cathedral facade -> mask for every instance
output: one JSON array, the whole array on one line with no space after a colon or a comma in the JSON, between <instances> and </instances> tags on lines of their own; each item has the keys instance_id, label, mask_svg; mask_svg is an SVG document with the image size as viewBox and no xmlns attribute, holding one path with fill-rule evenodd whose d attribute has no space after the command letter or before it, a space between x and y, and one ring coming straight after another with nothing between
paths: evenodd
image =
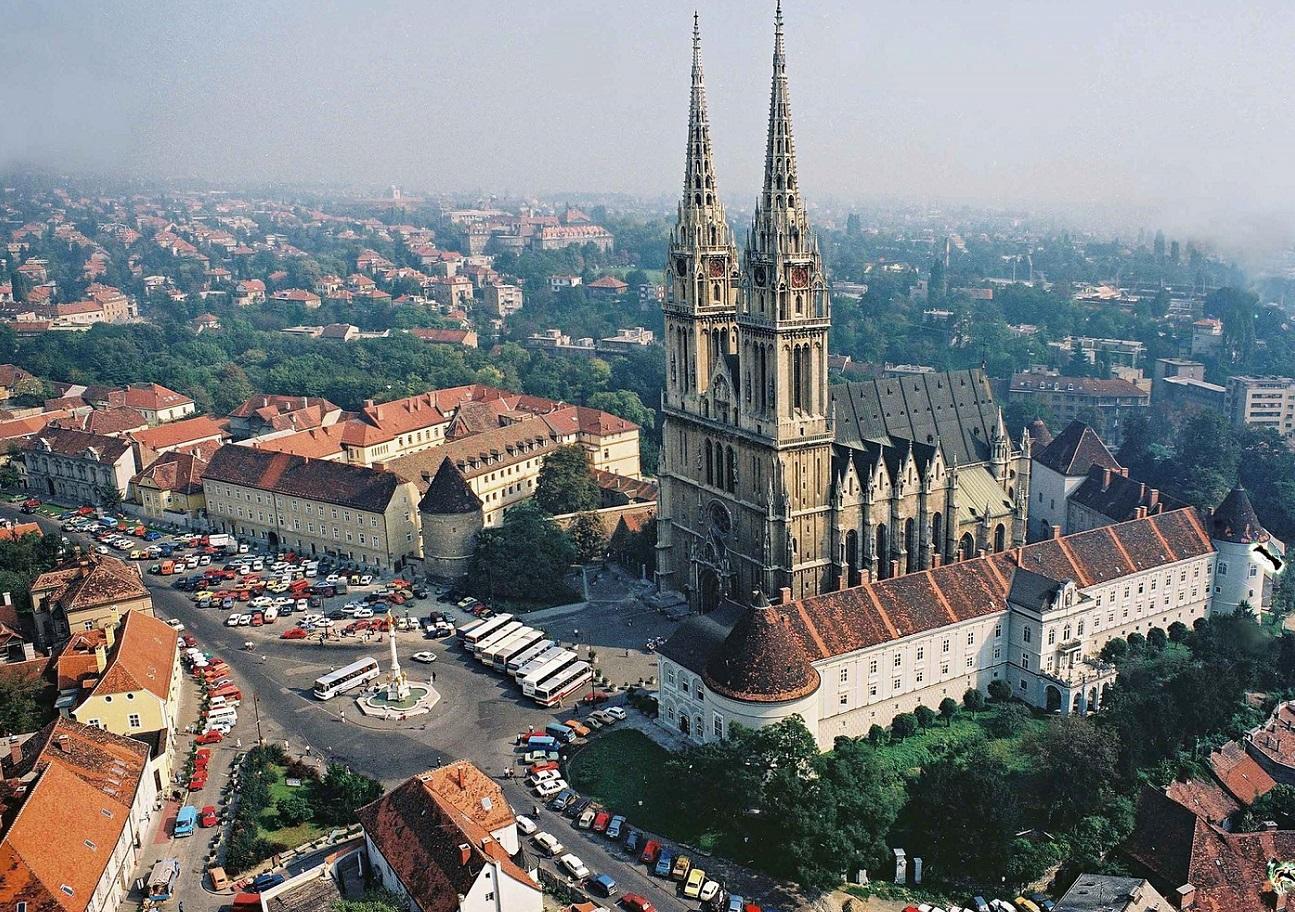
<instances>
[{"instance_id":1,"label":"cathedral facade","mask_svg":"<svg viewBox=\"0 0 1295 912\"><path fill-rule=\"evenodd\" d=\"M686 595L692 610L706 613L728 596L745 602L754 589L768 593L787 588L795 599L1021 545L1025 539L1030 463L1029 438L1011 439L982 372L965 370L829 387L827 363L831 316L828 279L798 182L781 9L776 16L773 70L763 185L740 255L718 194L708 119L698 31L694 24L691 90L683 193L669 247L664 301L666 364L658 521L658 584Z\"/></svg>"}]
</instances>

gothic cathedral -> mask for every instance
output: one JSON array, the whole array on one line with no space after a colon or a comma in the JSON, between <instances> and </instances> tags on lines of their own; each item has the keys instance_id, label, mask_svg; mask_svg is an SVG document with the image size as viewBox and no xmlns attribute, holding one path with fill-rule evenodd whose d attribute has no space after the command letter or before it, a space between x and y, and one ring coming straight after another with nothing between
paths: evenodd
<instances>
[{"instance_id":1,"label":"gothic cathedral","mask_svg":"<svg viewBox=\"0 0 1295 912\"><path fill-rule=\"evenodd\" d=\"M781 9L777 12L764 180L740 260L718 193L707 114L698 25L694 20L691 90L684 186L666 262L665 337L667 362L658 520L658 584L686 595L693 611L709 611L727 596L743 602L757 589L770 594L786 588L797 598L860 582L864 576L886 577L1024 543L1030 442L1010 440L982 372L963 371L848 384L829 390L827 366L831 298L816 238L809 225L797 175Z\"/></svg>"}]
</instances>

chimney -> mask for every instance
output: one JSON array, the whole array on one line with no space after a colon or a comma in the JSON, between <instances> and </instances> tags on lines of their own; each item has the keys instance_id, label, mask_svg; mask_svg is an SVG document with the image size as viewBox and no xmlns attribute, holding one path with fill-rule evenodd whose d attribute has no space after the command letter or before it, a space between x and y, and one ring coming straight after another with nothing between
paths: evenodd
<instances>
[{"instance_id":1,"label":"chimney","mask_svg":"<svg viewBox=\"0 0 1295 912\"><path fill-rule=\"evenodd\" d=\"M937 552L932 555L932 569L941 567L943 564L943 554Z\"/></svg>"},{"instance_id":2,"label":"chimney","mask_svg":"<svg viewBox=\"0 0 1295 912\"><path fill-rule=\"evenodd\" d=\"M67 735L57 735L54 740L58 750L64 753L69 753L69 748L67 742Z\"/></svg>"},{"instance_id":3,"label":"chimney","mask_svg":"<svg viewBox=\"0 0 1295 912\"><path fill-rule=\"evenodd\" d=\"M1051 527L1051 538L1055 539L1059 539L1062 535L1062 531L1059 526Z\"/></svg>"},{"instance_id":4,"label":"chimney","mask_svg":"<svg viewBox=\"0 0 1295 912\"><path fill-rule=\"evenodd\" d=\"M471 846L467 843L463 843L458 846L459 852L460 864L465 867L470 862L472 855Z\"/></svg>"},{"instance_id":5,"label":"chimney","mask_svg":"<svg viewBox=\"0 0 1295 912\"><path fill-rule=\"evenodd\" d=\"M1176 895L1172 898L1176 907L1181 910L1190 910L1195 908L1195 887L1190 883L1186 883L1179 887L1175 892Z\"/></svg>"},{"instance_id":6,"label":"chimney","mask_svg":"<svg viewBox=\"0 0 1295 912\"><path fill-rule=\"evenodd\" d=\"M792 599L791 589L788 587L781 587L779 591L779 604L786 605L791 603Z\"/></svg>"},{"instance_id":7,"label":"chimney","mask_svg":"<svg viewBox=\"0 0 1295 912\"><path fill-rule=\"evenodd\" d=\"M859 586L866 585L870 580L870 572L866 567L857 571L856 572L857 576L855 584Z\"/></svg>"},{"instance_id":8,"label":"chimney","mask_svg":"<svg viewBox=\"0 0 1295 912\"><path fill-rule=\"evenodd\" d=\"M3 605L7 607L11 607L13 603L12 602L11 592L7 591L3 593Z\"/></svg>"},{"instance_id":9,"label":"chimney","mask_svg":"<svg viewBox=\"0 0 1295 912\"><path fill-rule=\"evenodd\" d=\"M364 408L372 408L375 404L375 400L371 399L366 399L363 403Z\"/></svg>"},{"instance_id":10,"label":"chimney","mask_svg":"<svg viewBox=\"0 0 1295 912\"><path fill-rule=\"evenodd\" d=\"M1147 508L1141 505L1135 508L1135 512L1134 519L1142 519L1146 518L1147 514Z\"/></svg>"},{"instance_id":11,"label":"chimney","mask_svg":"<svg viewBox=\"0 0 1295 912\"><path fill-rule=\"evenodd\" d=\"M21 740L16 736L9 736L9 755L12 762L15 766L21 761Z\"/></svg>"},{"instance_id":12,"label":"chimney","mask_svg":"<svg viewBox=\"0 0 1295 912\"><path fill-rule=\"evenodd\" d=\"M889 563L889 570L890 568L889 576L892 578L899 576L899 560L891 560Z\"/></svg>"},{"instance_id":13,"label":"chimney","mask_svg":"<svg viewBox=\"0 0 1295 912\"><path fill-rule=\"evenodd\" d=\"M1102 486L1101 490L1104 492L1109 488L1112 476L1112 470L1109 468L1104 468L1102 474Z\"/></svg>"},{"instance_id":14,"label":"chimney","mask_svg":"<svg viewBox=\"0 0 1295 912\"><path fill-rule=\"evenodd\" d=\"M978 548L976 552L975 557L979 558L983 558L986 554L986 549L982 548Z\"/></svg>"},{"instance_id":15,"label":"chimney","mask_svg":"<svg viewBox=\"0 0 1295 912\"><path fill-rule=\"evenodd\" d=\"M1159 493L1158 489L1152 488L1148 493L1148 507L1156 507L1159 503Z\"/></svg>"}]
</instances>

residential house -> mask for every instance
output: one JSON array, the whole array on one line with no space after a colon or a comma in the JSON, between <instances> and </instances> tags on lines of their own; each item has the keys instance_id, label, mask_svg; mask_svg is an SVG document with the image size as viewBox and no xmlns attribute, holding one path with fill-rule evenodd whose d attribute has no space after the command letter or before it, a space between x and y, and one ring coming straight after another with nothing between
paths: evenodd
<instances>
[{"instance_id":1,"label":"residential house","mask_svg":"<svg viewBox=\"0 0 1295 912\"><path fill-rule=\"evenodd\" d=\"M524 297L522 291L518 286L507 284L488 284L483 287L484 299L483 306L486 313L499 320L504 320L524 308Z\"/></svg>"},{"instance_id":2,"label":"residential house","mask_svg":"<svg viewBox=\"0 0 1295 912\"><path fill-rule=\"evenodd\" d=\"M1051 537L1056 532L1065 533L1069 497L1084 483L1091 467L1123 472L1113 455L1093 429L1081 421L1076 420L1069 423L1062 432L1031 452L1029 520L1028 536L1033 540ZM1040 423L1034 433L1048 434L1047 428Z\"/></svg>"},{"instance_id":3,"label":"residential house","mask_svg":"<svg viewBox=\"0 0 1295 912\"><path fill-rule=\"evenodd\" d=\"M307 309L317 309L321 304L321 298L312 292L302 289L283 289L272 294L271 299L277 302L300 304Z\"/></svg>"},{"instance_id":4,"label":"residential house","mask_svg":"<svg viewBox=\"0 0 1295 912\"><path fill-rule=\"evenodd\" d=\"M434 344L445 344L474 349L478 347L478 335L475 330L468 329L435 328L419 327L408 330L411 335L423 341Z\"/></svg>"},{"instance_id":5,"label":"residential house","mask_svg":"<svg viewBox=\"0 0 1295 912\"><path fill-rule=\"evenodd\" d=\"M14 806L0 835L0 901L17 912L114 912L125 904L160 804L158 785L148 771L148 747L138 740L59 718L20 744L11 740L9 757L4 758L4 776L21 787L11 791Z\"/></svg>"},{"instance_id":6,"label":"residential house","mask_svg":"<svg viewBox=\"0 0 1295 912\"><path fill-rule=\"evenodd\" d=\"M274 432L302 430L330 425L337 422L342 413L340 408L322 397L304 397L258 394L241 404L228 415L230 431L234 439L244 439Z\"/></svg>"},{"instance_id":7,"label":"residential house","mask_svg":"<svg viewBox=\"0 0 1295 912\"><path fill-rule=\"evenodd\" d=\"M1121 442L1124 424L1130 416L1145 413L1150 404L1150 390L1123 379L1101 379L1060 376L1037 373L1014 374L1007 389L1008 403L1023 403L1046 409L1062 421L1081 420L1091 423L1102 439L1117 448Z\"/></svg>"},{"instance_id":8,"label":"residential house","mask_svg":"<svg viewBox=\"0 0 1295 912\"><path fill-rule=\"evenodd\" d=\"M196 405L191 398L156 383L139 383L116 389L101 387L86 387L84 399L97 408L113 406L123 406L137 410L144 415L149 425L153 426L187 417L196 411Z\"/></svg>"},{"instance_id":9,"label":"residential house","mask_svg":"<svg viewBox=\"0 0 1295 912\"><path fill-rule=\"evenodd\" d=\"M370 867L382 886L398 896L410 912L542 912L544 896L533 865L528 864L521 850L514 815L499 785L471 764L461 761L412 777L381 798L358 811Z\"/></svg>"},{"instance_id":10,"label":"residential house","mask_svg":"<svg viewBox=\"0 0 1295 912\"><path fill-rule=\"evenodd\" d=\"M76 721L148 743L150 747L150 766L159 790L172 781L174 751L179 722L180 693L183 679L177 636L174 629L149 613L130 612L125 615L104 669L91 690L70 713Z\"/></svg>"},{"instance_id":11,"label":"residential house","mask_svg":"<svg viewBox=\"0 0 1295 912\"><path fill-rule=\"evenodd\" d=\"M589 283L587 287L591 296L605 299L618 297L626 293L629 286L624 282L612 276L608 275L599 278Z\"/></svg>"},{"instance_id":12,"label":"residential house","mask_svg":"<svg viewBox=\"0 0 1295 912\"><path fill-rule=\"evenodd\" d=\"M153 613L152 602L137 569L110 555L89 554L71 558L37 577L30 590L37 646L47 649L66 640L73 632L115 627L128 612Z\"/></svg>"},{"instance_id":13,"label":"residential house","mask_svg":"<svg viewBox=\"0 0 1295 912\"><path fill-rule=\"evenodd\" d=\"M342 560L380 568L400 567L407 558L420 556L421 548L417 531L417 488L389 471L238 446L224 446L214 454L202 479L208 517L213 529L256 540L273 551L289 547L303 554L328 554Z\"/></svg>"},{"instance_id":14,"label":"residential house","mask_svg":"<svg viewBox=\"0 0 1295 912\"><path fill-rule=\"evenodd\" d=\"M571 274L558 274L549 276L549 283L551 292L556 293L565 288L572 288L582 284L582 276Z\"/></svg>"},{"instance_id":15,"label":"residential house","mask_svg":"<svg viewBox=\"0 0 1295 912\"><path fill-rule=\"evenodd\" d=\"M1168 902L1146 879L1085 873L1080 875L1053 908L1051 912L1176 912L1175 907Z\"/></svg>"},{"instance_id":16,"label":"residential house","mask_svg":"<svg viewBox=\"0 0 1295 912\"><path fill-rule=\"evenodd\" d=\"M237 283L235 287L234 303L239 306L250 306L264 303L266 299L266 287L264 281L259 279L245 279Z\"/></svg>"},{"instance_id":17,"label":"residential house","mask_svg":"<svg viewBox=\"0 0 1295 912\"><path fill-rule=\"evenodd\" d=\"M134 500L140 504L140 514L146 519L162 522L191 521L201 517L205 509L205 498L201 482L208 462L200 456L189 452L171 450L163 454L132 479L132 487L135 493Z\"/></svg>"},{"instance_id":18,"label":"residential house","mask_svg":"<svg viewBox=\"0 0 1295 912\"><path fill-rule=\"evenodd\" d=\"M110 406L103 408L82 410L74 415L56 420L53 426L73 429L109 437L119 437L147 429L150 424L142 413L132 408L121 406Z\"/></svg>"}]
</instances>

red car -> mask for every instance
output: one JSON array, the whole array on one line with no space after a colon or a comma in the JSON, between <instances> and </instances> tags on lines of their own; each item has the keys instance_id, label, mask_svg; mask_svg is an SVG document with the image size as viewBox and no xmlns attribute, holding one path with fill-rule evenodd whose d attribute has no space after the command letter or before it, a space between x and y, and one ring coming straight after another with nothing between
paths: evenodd
<instances>
[{"instance_id":1,"label":"red car","mask_svg":"<svg viewBox=\"0 0 1295 912\"><path fill-rule=\"evenodd\" d=\"M655 909L651 902L641 895L634 893L627 893L622 896L620 901L623 906L631 912L655 912Z\"/></svg>"},{"instance_id":2,"label":"red car","mask_svg":"<svg viewBox=\"0 0 1295 912\"><path fill-rule=\"evenodd\" d=\"M191 793L202 789L206 785L207 779L204 771L199 771L189 780L188 789Z\"/></svg>"},{"instance_id":3,"label":"red car","mask_svg":"<svg viewBox=\"0 0 1295 912\"><path fill-rule=\"evenodd\" d=\"M611 814L605 810L597 813L592 824L592 831L599 833L605 833L611 818Z\"/></svg>"},{"instance_id":4,"label":"red car","mask_svg":"<svg viewBox=\"0 0 1295 912\"><path fill-rule=\"evenodd\" d=\"M532 764L529 768L529 772L533 774L543 772L547 770L556 770L560 768L558 763L553 761L545 761Z\"/></svg>"},{"instance_id":5,"label":"red car","mask_svg":"<svg viewBox=\"0 0 1295 912\"><path fill-rule=\"evenodd\" d=\"M195 648L197 645L197 639L191 634L185 633L181 638L187 648Z\"/></svg>"},{"instance_id":6,"label":"red car","mask_svg":"<svg viewBox=\"0 0 1295 912\"><path fill-rule=\"evenodd\" d=\"M195 743L206 745L219 743L223 740L223 736L220 731L212 730L200 735L195 738Z\"/></svg>"},{"instance_id":7,"label":"red car","mask_svg":"<svg viewBox=\"0 0 1295 912\"><path fill-rule=\"evenodd\" d=\"M644 846L640 859L644 864L654 864L657 860L660 853L661 847L659 842L655 840L649 840Z\"/></svg>"},{"instance_id":8,"label":"red car","mask_svg":"<svg viewBox=\"0 0 1295 912\"><path fill-rule=\"evenodd\" d=\"M213 805L208 805L202 808L199 817L199 825L203 828L208 828L216 826L219 821L218 815L216 809Z\"/></svg>"},{"instance_id":9,"label":"red car","mask_svg":"<svg viewBox=\"0 0 1295 912\"><path fill-rule=\"evenodd\" d=\"M607 701L611 698L611 694L603 691L592 691L581 698L581 702L588 704L595 704Z\"/></svg>"},{"instance_id":10,"label":"red car","mask_svg":"<svg viewBox=\"0 0 1295 912\"><path fill-rule=\"evenodd\" d=\"M279 638L289 640L305 639L308 635L307 631L299 627L293 627L284 631Z\"/></svg>"},{"instance_id":11,"label":"red car","mask_svg":"<svg viewBox=\"0 0 1295 912\"><path fill-rule=\"evenodd\" d=\"M209 748L200 748L195 755L195 766L200 769L205 769L210 762L211 752Z\"/></svg>"}]
</instances>

